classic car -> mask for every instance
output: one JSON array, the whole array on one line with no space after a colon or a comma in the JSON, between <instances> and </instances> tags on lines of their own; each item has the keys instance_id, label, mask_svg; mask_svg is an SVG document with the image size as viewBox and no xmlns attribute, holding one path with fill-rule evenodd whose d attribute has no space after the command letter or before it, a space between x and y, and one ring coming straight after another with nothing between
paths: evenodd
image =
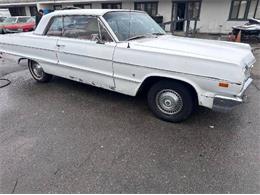
<instances>
[{"instance_id":1,"label":"classic car","mask_svg":"<svg viewBox=\"0 0 260 195\"><path fill-rule=\"evenodd\" d=\"M2 24L3 22L6 18L4 17L0 17L0 34L4 33L3 32Z\"/></svg>"},{"instance_id":2,"label":"classic car","mask_svg":"<svg viewBox=\"0 0 260 195\"><path fill-rule=\"evenodd\" d=\"M0 17L0 34L3 34L3 28L5 24L9 24L5 22L7 19L6 17Z\"/></svg>"},{"instance_id":3,"label":"classic car","mask_svg":"<svg viewBox=\"0 0 260 195\"><path fill-rule=\"evenodd\" d=\"M2 28L4 33L9 33L24 32L28 32L34 30L35 26L35 19L32 17L21 16L17 17L12 17L8 18L3 22L5 23Z\"/></svg>"},{"instance_id":4,"label":"classic car","mask_svg":"<svg viewBox=\"0 0 260 195\"><path fill-rule=\"evenodd\" d=\"M169 122L179 122L188 118L197 106L203 106L218 111L229 111L244 101L245 92L252 82L250 75L255 59L250 46L246 44L178 37L169 35L149 16L145 12L126 10L109 10L82 9L78 10L70 10L58 11L45 15L34 32L0 36L0 49L1 57L7 60L15 59L16 61L27 60L29 69L32 76L38 82L49 82L53 75L92 85L131 96L135 96L140 93L146 93L149 108L158 117Z\"/></svg>"}]
</instances>

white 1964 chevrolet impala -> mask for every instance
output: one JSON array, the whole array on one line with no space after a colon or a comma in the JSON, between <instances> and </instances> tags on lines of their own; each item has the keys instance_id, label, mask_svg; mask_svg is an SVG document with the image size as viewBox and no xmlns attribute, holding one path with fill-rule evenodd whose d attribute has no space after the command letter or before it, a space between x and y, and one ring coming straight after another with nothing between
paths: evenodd
<instances>
[{"instance_id":1,"label":"white 1964 chevrolet impala","mask_svg":"<svg viewBox=\"0 0 260 195\"><path fill-rule=\"evenodd\" d=\"M227 111L243 102L244 93L251 83L250 73L255 60L249 45L243 44L175 37L166 34L145 12L124 10L91 10L72 10L58 11L44 16L35 32L0 36L0 53L2 58L21 60L28 60L28 67L34 79L40 82L50 81L53 75L70 79L132 96L136 95L142 91L147 92L148 104L152 112L158 117L166 121L177 122L185 120L189 117L196 106L202 106L219 111Z\"/></svg>"}]
</instances>

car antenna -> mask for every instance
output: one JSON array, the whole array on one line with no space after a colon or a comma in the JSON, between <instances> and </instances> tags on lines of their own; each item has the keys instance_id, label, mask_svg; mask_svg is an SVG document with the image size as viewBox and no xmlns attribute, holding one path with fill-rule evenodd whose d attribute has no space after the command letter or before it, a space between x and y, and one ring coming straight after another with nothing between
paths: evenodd
<instances>
[{"instance_id":1,"label":"car antenna","mask_svg":"<svg viewBox=\"0 0 260 195\"><path fill-rule=\"evenodd\" d=\"M131 15L132 7L131 6L132 0L129 0L130 11L129 14L129 27L128 38L130 38L131 32ZM132 48L130 47L130 43L128 40L128 44L127 48Z\"/></svg>"}]
</instances>

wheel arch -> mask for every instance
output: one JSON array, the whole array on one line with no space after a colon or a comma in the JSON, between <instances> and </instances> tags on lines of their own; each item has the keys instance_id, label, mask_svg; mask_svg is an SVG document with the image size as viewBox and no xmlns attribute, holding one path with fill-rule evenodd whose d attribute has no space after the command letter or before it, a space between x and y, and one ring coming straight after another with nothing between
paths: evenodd
<instances>
[{"instance_id":1,"label":"wheel arch","mask_svg":"<svg viewBox=\"0 0 260 195\"><path fill-rule=\"evenodd\" d=\"M29 62L30 61L35 61L31 59L26 57L21 57L19 58L17 63L19 64L23 61L27 60L28 64Z\"/></svg>"},{"instance_id":2,"label":"wheel arch","mask_svg":"<svg viewBox=\"0 0 260 195\"><path fill-rule=\"evenodd\" d=\"M34 62L39 63L37 61L31 58L25 57L20 57L18 60L18 64L19 64L23 61L27 61L27 65L29 65L29 63Z\"/></svg>"},{"instance_id":3,"label":"wheel arch","mask_svg":"<svg viewBox=\"0 0 260 195\"><path fill-rule=\"evenodd\" d=\"M201 89L193 82L187 79L180 77L174 77L162 75L148 75L143 81L138 88L136 95L142 94L143 93L147 93L147 92L151 86L160 81L165 80L176 82L180 83L186 86L191 90L193 96L197 104L199 101L199 96Z\"/></svg>"}]
</instances>

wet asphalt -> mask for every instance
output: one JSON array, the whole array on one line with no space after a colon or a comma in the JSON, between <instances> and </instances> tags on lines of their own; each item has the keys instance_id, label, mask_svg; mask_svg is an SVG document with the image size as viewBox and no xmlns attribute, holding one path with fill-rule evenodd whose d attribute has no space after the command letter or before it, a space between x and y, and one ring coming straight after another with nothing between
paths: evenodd
<instances>
[{"instance_id":1,"label":"wet asphalt","mask_svg":"<svg viewBox=\"0 0 260 195\"><path fill-rule=\"evenodd\" d=\"M17 66L13 64L0 63L0 76L11 80L11 85L0 90L0 193L7 193L260 193L260 102L260 62L260 55L256 54L259 59L254 70L254 83L247 92L249 97L247 103L226 114L214 112L203 108L198 109L190 119L185 122L177 124L168 123L155 118L148 109L143 96L135 98L115 93L56 77L51 83L45 84L36 83L31 77L25 64Z\"/></svg>"}]
</instances>

